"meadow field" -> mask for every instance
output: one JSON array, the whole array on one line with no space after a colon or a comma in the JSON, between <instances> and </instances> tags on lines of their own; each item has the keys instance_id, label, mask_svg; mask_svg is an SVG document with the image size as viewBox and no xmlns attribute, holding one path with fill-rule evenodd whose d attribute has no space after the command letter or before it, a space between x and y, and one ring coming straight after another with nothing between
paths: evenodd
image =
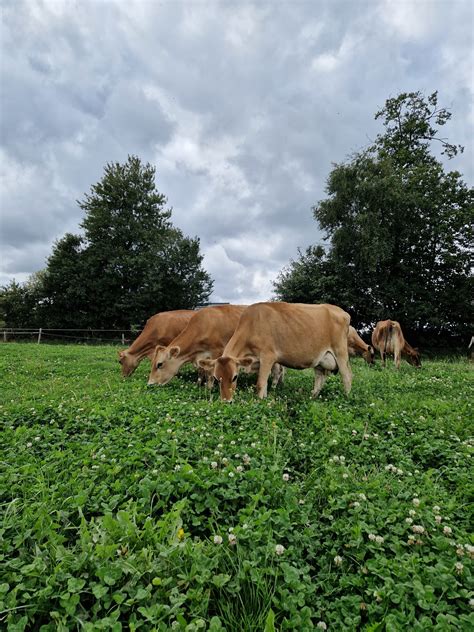
<instances>
[{"instance_id":1,"label":"meadow field","mask_svg":"<svg viewBox=\"0 0 474 632\"><path fill-rule=\"evenodd\" d=\"M353 391L346 399L338 376L330 377L319 398L311 401L312 372L288 371L285 384L262 402L255 399L252 376L241 378L234 403L220 403L217 388L211 393L196 384L196 373L189 369L165 387L146 388L149 363L145 360L130 379L122 379L116 357L118 348L9 343L0 345L1 440L0 485L0 626L12 632L27 630L164 630L226 632L290 630L439 631L474 629L474 467L474 368L465 358L425 361L420 371L404 363L400 371L353 361Z\"/></svg>"}]
</instances>

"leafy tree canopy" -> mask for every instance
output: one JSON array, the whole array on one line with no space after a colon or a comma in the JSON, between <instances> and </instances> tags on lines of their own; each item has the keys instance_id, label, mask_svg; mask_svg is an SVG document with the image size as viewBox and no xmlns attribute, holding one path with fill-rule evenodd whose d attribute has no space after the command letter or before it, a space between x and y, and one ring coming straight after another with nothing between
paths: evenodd
<instances>
[{"instance_id":1,"label":"leafy tree canopy","mask_svg":"<svg viewBox=\"0 0 474 632\"><path fill-rule=\"evenodd\" d=\"M149 316L159 311L181 308L191 308L207 300L212 290L212 280L203 268L198 238L188 238L171 223L171 209L166 208L167 200L155 187L155 168L149 164L143 164L137 156L130 156L124 164L116 162L107 164L102 178L78 203L85 214L81 224L83 236L67 234L55 244L43 275L41 298L36 306L44 327L73 327L120 328L144 322Z\"/></svg>"},{"instance_id":2,"label":"leafy tree canopy","mask_svg":"<svg viewBox=\"0 0 474 632\"><path fill-rule=\"evenodd\" d=\"M451 158L463 149L439 137L439 130L452 116L447 110L438 107L436 91L426 99L419 92L402 94L388 101L376 117L383 120L385 130L368 149L355 154L345 163L334 165L326 183L328 196L313 207L313 213L329 243L328 248L310 248L281 272L274 285L277 298L290 301L335 302L349 311L356 326L372 326L377 320L388 318L399 320L405 329L415 335L466 335L472 326L473 205L474 193L462 180L458 171L446 172L441 162L431 153L433 142L439 141L442 152Z\"/></svg>"}]
</instances>

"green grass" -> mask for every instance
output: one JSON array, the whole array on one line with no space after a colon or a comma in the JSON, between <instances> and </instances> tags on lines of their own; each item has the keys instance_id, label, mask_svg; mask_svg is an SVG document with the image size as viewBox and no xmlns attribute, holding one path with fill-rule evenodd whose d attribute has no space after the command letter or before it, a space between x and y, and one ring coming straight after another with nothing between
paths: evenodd
<instances>
[{"instance_id":1,"label":"green grass","mask_svg":"<svg viewBox=\"0 0 474 632\"><path fill-rule=\"evenodd\" d=\"M354 362L353 393L345 399L339 377L330 377L318 400L311 400L312 372L289 371L285 385L261 402L254 397L251 378L240 379L235 403L229 405L195 384L195 374L191 369L165 387L146 388L147 362L128 380L121 379L114 347L55 346L11 343L0 345L2 451L0 469L0 625L10 630L224 630L228 632L325 629L379 631L474 630L473 589L473 365L462 359L425 362L421 371L404 364L400 371Z\"/></svg>"}]
</instances>

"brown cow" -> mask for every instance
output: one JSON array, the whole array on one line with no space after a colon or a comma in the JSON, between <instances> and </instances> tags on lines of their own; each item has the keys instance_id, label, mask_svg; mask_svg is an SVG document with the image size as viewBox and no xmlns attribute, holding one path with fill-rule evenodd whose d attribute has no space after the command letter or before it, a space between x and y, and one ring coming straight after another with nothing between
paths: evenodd
<instances>
[{"instance_id":1,"label":"brown cow","mask_svg":"<svg viewBox=\"0 0 474 632\"><path fill-rule=\"evenodd\" d=\"M350 326L349 328L348 341L348 350L349 356L362 356L368 364L372 364L374 361L375 352L373 347L371 345L367 345L358 334L354 327Z\"/></svg>"},{"instance_id":2,"label":"brown cow","mask_svg":"<svg viewBox=\"0 0 474 632\"><path fill-rule=\"evenodd\" d=\"M408 362L414 366L421 367L421 362L418 350L410 346L404 337L400 325L397 321L389 320L385 320L377 323L372 335L372 345L379 351L383 365L385 366L385 357L387 353L394 355L394 362L397 370L400 366L402 354Z\"/></svg>"},{"instance_id":3,"label":"brown cow","mask_svg":"<svg viewBox=\"0 0 474 632\"><path fill-rule=\"evenodd\" d=\"M146 357L152 358L154 353L155 348L158 344L165 345L169 344L187 325L189 321L196 313L194 310L176 310L174 311L164 312L158 313L148 319L143 330L129 348L123 351L118 352L119 359L118 360L122 367L122 375L126 377L130 376L135 370L140 362Z\"/></svg>"},{"instance_id":4,"label":"brown cow","mask_svg":"<svg viewBox=\"0 0 474 632\"><path fill-rule=\"evenodd\" d=\"M214 361L200 362L200 366L207 369L213 369L214 377L219 381L221 398L226 401L232 401L236 386L239 369L250 370L258 370L257 391L260 398L266 397L268 376L275 362L287 367L298 369L315 368L315 381L312 395L316 396L322 388L328 373L339 370L346 394L351 391L352 375L348 360L348 351L347 340L350 317L346 312L336 306L324 304L320 305L294 304L283 302L256 303L247 308L241 317L237 329L227 344L221 357Z\"/></svg>"},{"instance_id":5,"label":"brown cow","mask_svg":"<svg viewBox=\"0 0 474 632\"><path fill-rule=\"evenodd\" d=\"M209 306L195 312L187 327L166 346L160 345L156 347L152 361L152 367L147 385L157 384L162 385L170 381L177 373L182 365L189 362L196 365L200 359L215 358L222 354L223 349L235 330L240 317L247 306L234 305ZM208 385L212 385L212 376L209 376Z\"/></svg>"}]
</instances>

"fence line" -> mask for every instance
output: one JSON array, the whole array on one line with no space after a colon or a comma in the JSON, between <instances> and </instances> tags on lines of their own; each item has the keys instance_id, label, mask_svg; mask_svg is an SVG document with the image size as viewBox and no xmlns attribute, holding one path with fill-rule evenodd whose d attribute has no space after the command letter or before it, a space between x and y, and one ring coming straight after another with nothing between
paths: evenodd
<instances>
[{"instance_id":1,"label":"fence line","mask_svg":"<svg viewBox=\"0 0 474 632\"><path fill-rule=\"evenodd\" d=\"M0 340L7 342L18 336L36 336L38 345L46 338L50 340L55 339L60 339L80 341L101 342L117 342L123 345L127 344L139 334L141 330L135 331L127 329L114 329L54 328L5 328L0 331ZM99 335L102 333L118 333L121 337L103 337ZM71 335L60 332L82 332L83 335ZM97 336L92 334L100 334Z\"/></svg>"}]
</instances>

